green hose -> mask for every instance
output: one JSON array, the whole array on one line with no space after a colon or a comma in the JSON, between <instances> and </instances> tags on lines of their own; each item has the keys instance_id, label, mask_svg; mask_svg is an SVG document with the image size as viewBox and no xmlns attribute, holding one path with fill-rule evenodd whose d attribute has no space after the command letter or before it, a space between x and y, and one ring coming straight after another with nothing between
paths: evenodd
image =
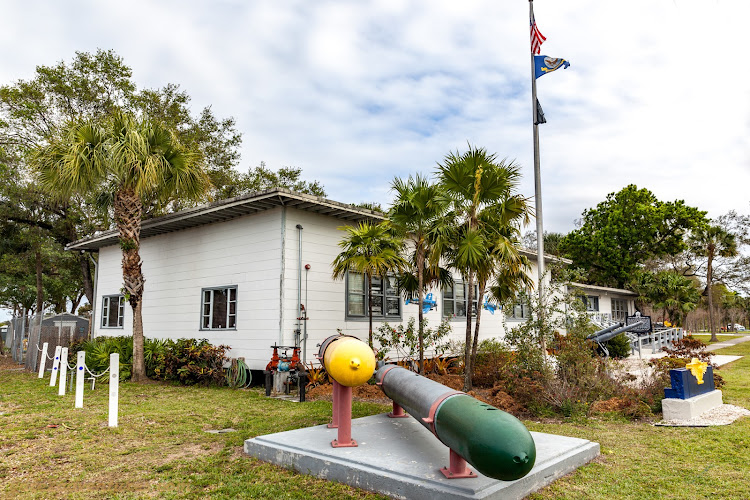
<instances>
[{"instance_id":1,"label":"green hose","mask_svg":"<svg viewBox=\"0 0 750 500\"><path fill-rule=\"evenodd\" d=\"M252 382L252 376L249 368L240 357L232 360L230 365L226 371L226 382L229 387L238 388L246 388L250 386Z\"/></svg>"}]
</instances>

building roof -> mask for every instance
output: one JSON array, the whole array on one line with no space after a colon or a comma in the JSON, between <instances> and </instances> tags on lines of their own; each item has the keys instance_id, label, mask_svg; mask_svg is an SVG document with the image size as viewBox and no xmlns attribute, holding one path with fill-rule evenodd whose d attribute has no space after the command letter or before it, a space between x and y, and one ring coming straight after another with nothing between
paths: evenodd
<instances>
[{"instance_id":1,"label":"building roof","mask_svg":"<svg viewBox=\"0 0 750 500\"><path fill-rule=\"evenodd\" d=\"M294 192L284 188L275 188L233 198L222 200L143 221L141 225L140 238L144 238L218 222L222 222L238 217L282 206L291 207L337 218L350 222L373 221L378 222L385 219L385 215L379 212L311 195ZM66 246L66 250L97 250L103 247L118 244L118 231L114 229L101 232L74 242ZM520 253L533 260L537 260L537 252L529 249L521 248ZM545 261L557 261L568 264L573 263L570 260L545 254Z\"/></svg>"},{"instance_id":2,"label":"building roof","mask_svg":"<svg viewBox=\"0 0 750 500\"><path fill-rule=\"evenodd\" d=\"M585 290L590 290L601 291L621 295L625 295L635 297L639 294L632 291L625 289L613 288L580 283L572 282L568 283L568 287L579 288Z\"/></svg>"},{"instance_id":3,"label":"building roof","mask_svg":"<svg viewBox=\"0 0 750 500\"><path fill-rule=\"evenodd\" d=\"M565 258L552 255L548 254L544 254L545 261L555 261L560 262L566 264L572 264L572 260ZM538 255L536 250L533 250L525 248L520 248L519 253L533 260L537 260Z\"/></svg>"},{"instance_id":4,"label":"building roof","mask_svg":"<svg viewBox=\"0 0 750 500\"><path fill-rule=\"evenodd\" d=\"M385 215L373 210L365 209L311 195L293 192L284 188L276 188L219 201L142 221L140 236L144 238L213 223L226 221L234 218L259 212L278 207L285 206L334 217L350 222L371 221L379 221L385 219ZM118 230L109 230L81 239L66 246L67 250L97 250L102 247L116 244L118 240Z\"/></svg>"}]
</instances>

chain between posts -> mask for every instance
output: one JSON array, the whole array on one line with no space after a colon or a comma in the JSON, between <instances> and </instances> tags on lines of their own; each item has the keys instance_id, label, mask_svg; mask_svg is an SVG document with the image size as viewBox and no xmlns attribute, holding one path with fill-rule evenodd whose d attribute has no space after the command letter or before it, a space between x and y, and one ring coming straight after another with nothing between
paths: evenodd
<instances>
[{"instance_id":1,"label":"chain between posts","mask_svg":"<svg viewBox=\"0 0 750 500\"><path fill-rule=\"evenodd\" d=\"M110 367L109 366L106 370L99 374L98 375L91 372L88 367L85 364L83 365L88 373L93 377L97 378L102 376L107 373L110 369Z\"/></svg>"},{"instance_id":2,"label":"chain between posts","mask_svg":"<svg viewBox=\"0 0 750 500\"><path fill-rule=\"evenodd\" d=\"M54 358L45 353L47 359L51 360L55 359ZM39 352L41 352L44 350L40 348L38 344L37 343L36 347Z\"/></svg>"}]
</instances>

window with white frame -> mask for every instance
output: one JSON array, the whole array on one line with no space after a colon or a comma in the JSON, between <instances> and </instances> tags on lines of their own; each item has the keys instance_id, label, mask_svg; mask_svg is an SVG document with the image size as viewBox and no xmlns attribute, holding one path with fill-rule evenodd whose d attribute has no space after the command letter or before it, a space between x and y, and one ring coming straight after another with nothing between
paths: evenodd
<instances>
[{"instance_id":1,"label":"window with white frame","mask_svg":"<svg viewBox=\"0 0 750 500\"><path fill-rule=\"evenodd\" d=\"M401 302L395 276L390 275L383 278L375 276L372 279L372 291L368 294L366 275L349 271L347 275L347 316L351 318L368 317L370 301L372 306L373 317L396 318L401 317Z\"/></svg>"},{"instance_id":2,"label":"window with white frame","mask_svg":"<svg viewBox=\"0 0 750 500\"><path fill-rule=\"evenodd\" d=\"M589 312L599 312L599 296L582 296L581 298L586 306L586 310Z\"/></svg>"},{"instance_id":3,"label":"window with white frame","mask_svg":"<svg viewBox=\"0 0 750 500\"><path fill-rule=\"evenodd\" d=\"M110 295L108 296L103 296L102 307L101 324L102 328L123 328L124 304L124 295Z\"/></svg>"},{"instance_id":4,"label":"window with white frame","mask_svg":"<svg viewBox=\"0 0 750 500\"><path fill-rule=\"evenodd\" d=\"M237 303L237 286L228 286L224 287L206 288L202 289L202 307L201 330L228 329L236 329Z\"/></svg>"},{"instance_id":5,"label":"window with white frame","mask_svg":"<svg viewBox=\"0 0 750 500\"><path fill-rule=\"evenodd\" d=\"M527 302L523 301L519 301L514 304L508 313L507 316L508 319L521 320L526 320L531 318L531 313L530 308Z\"/></svg>"},{"instance_id":6,"label":"window with white frame","mask_svg":"<svg viewBox=\"0 0 750 500\"><path fill-rule=\"evenodd\" d=\"M628 303L626 299L621 299L611 298L611 308L612 320L620 322L625 322L628 314Z\"/></svg>"},{"instance_id":7,"label":"window with white frame","mask_svg":"<svg viewBox=\"0 0 750 500\"><path fill-rule=\"evenodd\" d=\"M463 282L459 281L455 281L453 285L446 286L443 290L443 317L466 317L467 305L467 288ZM472 316L476 316L478 301L478 285L474 284L473 299Z\"/></svg>"}]
</instances>

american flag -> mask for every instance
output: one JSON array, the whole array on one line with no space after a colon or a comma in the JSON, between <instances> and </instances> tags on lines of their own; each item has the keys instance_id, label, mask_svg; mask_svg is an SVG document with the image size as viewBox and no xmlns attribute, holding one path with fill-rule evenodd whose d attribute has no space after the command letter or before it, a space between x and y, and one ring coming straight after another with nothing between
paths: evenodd
<instances>
[{"instance_id":1,"label":"american flag","mask_svg":"<svg viewBox=\"0 0 750 500\"><path fill-rule=\"evenodd\" d=\"M541 50L541 44L547 39L541 33L538 29L533 14L530 21L531 50L532 54L540 54Z\"/></svg>"}]
</instances>

